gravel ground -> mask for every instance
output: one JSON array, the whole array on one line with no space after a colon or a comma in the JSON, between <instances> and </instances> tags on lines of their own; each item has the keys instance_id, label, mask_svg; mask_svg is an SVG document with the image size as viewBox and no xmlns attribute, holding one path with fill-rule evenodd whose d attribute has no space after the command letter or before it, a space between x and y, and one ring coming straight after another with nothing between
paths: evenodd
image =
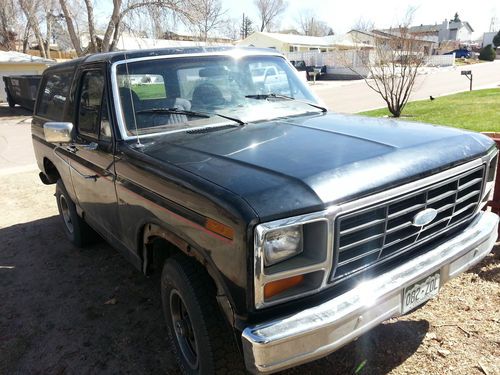
<instances>
[{"instance_id":1,"label":"gravel ground","mask_svg":"<svg viewBox=\"0 0 500 375\"><path fill-rule=\"evenodd\" d=\"M66 240L61 228L53 195L55 186L42 186L33 168L34 163L29 130L29 112L0 105L0 253L0 374L179 374L168 342L159 299L159 279L145 278L107 244L100 243L85 249L77 249ZM289 374L469 374L500 375L500 243L481 264L444 286L439 296L412 314L386 322L335 353L323 359L285 372ZM320 82L315 88L325 95L329 90Z\"/></svg>"},{"instance_id":2,"label":"gravel ground","mask_svg":"<svg viewBox=\"0 0 500 375\"><path fill-rule=\"evenodd\" d=\"M177 374L174 358L168 343L159 300L159 281L154 278L145 278L106 244L101 243L82 250L74 247L66 240L61 228L53 195L54 187L42 185L34 171L14 174L0 174L0 206L2 210L0 217L0 374ZM327 358L290 370L286 374L499 374L500 342L500 245L495 251L471 271L445 285L438 297L410 315L388 321Z\"/></svg>"}]
</instances>

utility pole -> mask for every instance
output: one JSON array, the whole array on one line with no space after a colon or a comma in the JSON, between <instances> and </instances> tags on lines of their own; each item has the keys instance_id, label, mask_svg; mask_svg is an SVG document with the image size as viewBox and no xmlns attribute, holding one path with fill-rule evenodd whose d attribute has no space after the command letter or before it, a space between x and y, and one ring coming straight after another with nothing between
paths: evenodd
<instances>
[{"instance_id":1,"label":"utility pole","mask_svg":"<svg viewBox=\"0 0 500 375\"><path fill-rule=\"evenodd\" d=\"M242 39L245 39L247 36L247 29L245 13L244 12L242 18L241 35Z\"/></svg>"}]
</instances>

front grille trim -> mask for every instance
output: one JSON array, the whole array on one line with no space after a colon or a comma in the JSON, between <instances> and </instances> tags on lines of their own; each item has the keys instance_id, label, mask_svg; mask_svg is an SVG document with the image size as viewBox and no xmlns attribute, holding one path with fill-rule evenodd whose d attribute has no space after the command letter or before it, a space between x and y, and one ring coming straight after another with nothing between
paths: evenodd
<instances>
[{"instance_id":1,"label":"front grille trim","mask_svg":"<svg viewBox=\"0 0 500 375\"><path fill-rule=\"evenodd\" d=\"M393 195L364 206L355 202L350 202L349 209L343 210L335 217L334 228L333 265L329 280L330 285L336 284L404 254L413 249L423 245L473 218L479 206L484 187L485 165L478 163L467 169L460 168L455 174L444 175L442 179L435 180L426 185ZM388 223L409 214L413 215L420 211L437 203L446 202L453 198L453 203L448 203L436 208L438 212L438 216L434 221L418 230L411 231L413 226L406 221L388 229ZM383 222L384 228L382 233L378 232L354 242L340 244L341 238L361 232L374 227L379 227ZM353 225L341 231L340 225L343 220L362 217L366 213L375 213L375 217L358 225ZM376 260L372 255L378 253L373 249L368 249L361 255L355 248L365 243L375 243L380 239L381 243L376 247L379 251ZM343 272L338 270L350 263L357 263L365 257L370 257L371 261L352 270ZM400 202L407 202L412 199L416 199L415 204L402 210L390 213L390 208ZM405 237L389 241L387 237L402 230L410 230ZM346 260L345 252L350 250L357 253ZM460 193L471 187L475 188L461 197ZM394 246L396 250L391 253L384 253L385 250ZM475 198L473 201L457 209L463 203ZM429 198L429 192L437 192L435 196ZM410 242L399 248L397 243ZM451 188L441 193L440 188ZM460 217L464 212L468 212L466 216ZM340 259L343 253L344 259Z\"/></svg>"}]
</instances>

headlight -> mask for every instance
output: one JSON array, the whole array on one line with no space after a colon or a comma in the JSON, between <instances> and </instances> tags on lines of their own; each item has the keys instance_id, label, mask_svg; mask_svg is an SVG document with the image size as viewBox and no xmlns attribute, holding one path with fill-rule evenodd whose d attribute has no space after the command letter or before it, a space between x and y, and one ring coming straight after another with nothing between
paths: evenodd
<instances>
[{"instance_id":1,"label":"headlight","mask_svg":"<svg viewBox=\"0 0 500 375\"><path fill-rule=\"evenodd\" d=\"M300 254L303 250L302 241L303 236L302 229L302 225L294 226L271 231L266 234L264 242L264 254L265 266L270 266L284 260Z\"/></svg>"}]
</instances>

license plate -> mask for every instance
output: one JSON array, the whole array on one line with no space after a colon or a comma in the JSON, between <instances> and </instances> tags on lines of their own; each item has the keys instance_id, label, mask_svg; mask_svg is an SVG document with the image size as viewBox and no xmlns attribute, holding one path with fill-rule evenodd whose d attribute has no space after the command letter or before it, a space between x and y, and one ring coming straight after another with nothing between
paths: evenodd
<instances>
[{"instance_id":1,"label":"license plate","mask_svg":"<svg viewBox=\"0 0 500 375\"><path fill-rule=\"evenodd\" d=\"M404 314L426 301L438 294L439 289L440 285L440 273L439 271L415 283L404 289L403 298L403 302L402 313Z\"/></svg>"}]
</instances>

